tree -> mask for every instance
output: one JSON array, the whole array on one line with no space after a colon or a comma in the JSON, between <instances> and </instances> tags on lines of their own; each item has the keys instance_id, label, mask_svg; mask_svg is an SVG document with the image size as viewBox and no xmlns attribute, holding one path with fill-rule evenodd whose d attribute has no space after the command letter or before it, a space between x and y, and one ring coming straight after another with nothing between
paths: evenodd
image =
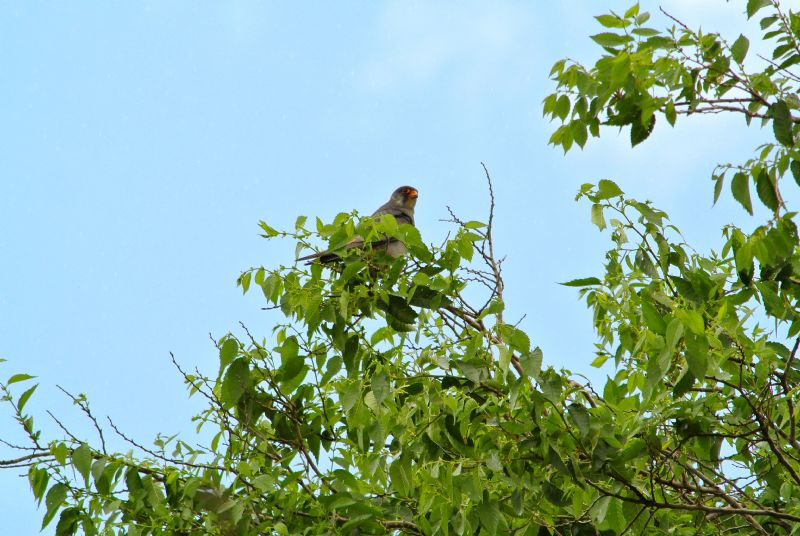
<instances>
[{"instance_id":1,"label":"tree","mask_svg":"<svg viewBox=\"0 0 800 536\"><path fill-rule=\"evenodd\" d=\"M605 30L592 37L604 51L593 67L562 60L552 68L557 91L544 100L544 114L562 121L550 141L566 150L601 134L601 126L630 127L632 145L644 142L662 115L672 125L682 115L732 112L771 126L774 139L759 147L757 156L743 163L721 165L714 171L716 201L729 178L733 197L753 214L750 183L770 215L752 231L726 225L719 252L699 253L686 244L665 213L649 203L627 198L612 180L582 186L577 196L590 203L591 220L612 238L602 276L569 280L592 310L594 327L601 339L593 364L614 360L615 373L600 390L565 370L541 369L542 353L522 330L505 320L502 266L493 243L494 200L491 179L487 222L465 221L452 214L453 236L438 246L427 246L413 227L340 213L331 224L299 217L294 230L280 231L260 222L265 238L295 240L299 250L325 240L334 251L359 234L369 243L386 235L403 240L411 250L407 258L391 259L376 251L342 251L343 261L331 269L320 266L258 267L243 272L237 280L245 293L258 286L270 308L285 316L268 335L254 335L245 327L218 340L220 367L213 377L175 365L192 392L207 402L197 421L215 434L208 445L199 449L178 438L160 439L153 450L125 437L142 457L106 452L102 429L83 396L72 397L98 431L98 441L73 436L45 441L25 407L36 386L17 392L32 377L18 373L2 384L3 396L30 440L19 455L0 462L7 467L27 467L34 497L45 504L44 526L55 520L57 534L331 534L489 534L800 533L800 441L797 436L800 257L795 219L781 194L790 173L800 184L800 154L797 149L798 77L791 70L800 60L800 17L771 0L748 0L747 16L760 15L764 41L777 44L771 58L760 58L758 71L744 70L750 41L742 35L729 45L720 35L695 31L671 16L674 26L664 31L645 26L649 16L638 7L596 17Z\"/></svg>"}]
</instances>

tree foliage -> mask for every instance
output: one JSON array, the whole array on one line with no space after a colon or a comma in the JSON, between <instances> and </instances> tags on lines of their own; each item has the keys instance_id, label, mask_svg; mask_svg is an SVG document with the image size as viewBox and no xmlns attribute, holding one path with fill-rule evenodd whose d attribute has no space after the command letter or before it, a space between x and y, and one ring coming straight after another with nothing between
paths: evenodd
<instances>
[{"instance_id":1,"label":"tree foliage","mask_svg":"<svg viewBox=\"0 0 800 536\"><path fill-rule=\"evenodd\" d=\"M416 229L385 217L379 221L342 213L329 223L299 217L293 230L277 230L261 222L266 239L296 241L299 250L324 241L335 250L359 234L367 244L388 235L405 241L409 256L391 260L378 251L343 251L343 261L331 269L318 265L251 268L237 279L244 292L262 291L268 309L280 317L270 333L253 335L245 326L218 339L219 370L210 375L176 366L193 394L206 400L197 426L211 432L210 443L199 448L178 437L158 438L151 448L96 420L84 396L71 397L97 430L97 438L44 438L24 408L34 391L29 374L15 374L2 384L3 397L30 441L1 465L26 468L35 499L42 504L44 527L54 522L57 534L545 534L800 534L800 440L797 433L800 260L795 215L783 200L789 174L800 182L800 154L797 149L798 78L791 70L800 60L800 17L771 0L748 0L747 16L761 16L762 40L776 45L771 57L752 60L744 34L729 43L718 34L695 31L674 17L667 31L646 27L650 16L635 5L623 13L597 16L603 31L591 37L604 51L592 68L564 60L552 67L557 90L544 101L544 113L561 122L550 141L566 150L601 134L601 126L630 127L632 145L646 141L661 115L672 125L680 115L732 112L771 126L770 139L745 163L720 165L714 172L716 201L729 178L732 196L752 214L751 184L769 218L752 230L726 225L718 252L695 252L665 213L649 203L630 199L609 179L582 186L577 198L588 203L591 221L611 236L602 274L570 280L593 313L593 328L599 336L593 366L613 365L613 373L599 389L567 371L542 367L542 351L504 314L505 288L493 238L494 195L486 223L462 220L452 213L452 235L438 246L425 244ZM116 453L105 447L109 427L134 448L133 453Z\"/></svg>"}]
</instances>

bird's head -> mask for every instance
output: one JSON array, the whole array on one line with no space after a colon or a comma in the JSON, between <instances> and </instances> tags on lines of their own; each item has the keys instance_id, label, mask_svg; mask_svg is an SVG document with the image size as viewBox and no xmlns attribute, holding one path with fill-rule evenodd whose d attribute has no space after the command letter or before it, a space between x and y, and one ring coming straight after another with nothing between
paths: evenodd
<instances>
[{"instance_id":1,"label":"bird's head","mask_svg":"<svg viewBox=\"0 0 800 536\"><path fill-rule=\"evenodd\" d=\"M416 188L409 186L401 186L392 193L391 200L393 203L406 208L413 209L416 203L418 196L418 191Z\"/></svg>"}]
</instances>

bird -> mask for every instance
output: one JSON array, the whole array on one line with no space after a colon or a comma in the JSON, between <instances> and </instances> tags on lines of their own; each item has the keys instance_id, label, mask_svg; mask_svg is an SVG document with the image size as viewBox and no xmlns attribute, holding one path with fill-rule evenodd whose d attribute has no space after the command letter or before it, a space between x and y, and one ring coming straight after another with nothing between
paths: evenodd
<instances>
[{"instance_id":1,"label":"bird","mask_svg":"<svg viewBox=\"0 0 800 536\"><path fill-rule=\"evenodd\" d=\"M384 215L391 214L399 225L406 224L414 225L414 211L418 196L418 190L410 186L401 186L392 193L389 200L372 213L371 217L377 219ZM405 244L396 238L388 237L372 243L372 249L384 249L386 254L395 258L404 255L407 251ZM309 261L305 264L311 264L318 261L323 264L327 264L336 261L341 258L338 254L328 250L298 258L297 261ZM364 246L363 237L356 236L342 248L347 250Z\"/></svg>"}]
</instances>

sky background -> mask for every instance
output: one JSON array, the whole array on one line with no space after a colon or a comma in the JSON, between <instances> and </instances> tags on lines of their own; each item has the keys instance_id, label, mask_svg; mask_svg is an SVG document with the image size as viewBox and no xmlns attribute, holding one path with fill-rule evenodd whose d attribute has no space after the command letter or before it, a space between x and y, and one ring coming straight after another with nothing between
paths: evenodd
<instances>
[{"instance_id":1,"label":"sky background","mask_svg":"<svg viewBox=\"0 0 800 536\"><path fill-rule=\"evenodd\" d=\"M553 127L541 116L541 100L555 88L547 78L552 63L565 56L588 62L602 52L587 36L602 31L592 17L612 8L623 12L630 2L564 0L557 2L337 2L306 4L258 1L27 2L3 3L0 19L0 333L0 378L22 371L38 376L39 389L27 407L46 434L58 433L46 409L80 431L86 427L78 412L56 386L87 395L97 416L111 415L120 428L147 445L159 431L193 440L192 417L201 401L190 399L168 356L171 351L184 366L215 374L218 354L211 341L244 322L256 335L267 336L274 317L260 310L264 300L257 291L243 297L234 282L242 268L291 264L295 245L260 239L257 221L289 228L300 214L329 220L339 211L371 212L403 183L418 187L417 224L426 242L439 244L447 232L447 205L465 219L485 219L488 201L481 161L490 168L497 198L496 238L505 261L508 320L525 315L522 326L543 350L545 365L568 368L601 382L602 374L590 369L595 339L589 314L574 290L556 282L600 274L608 237L589 223L589 205L573 201L580 184L611 177L631 196L650 200L666 211L698 250L720 246L720 226L734 220L747 229L756 223L726 195L712 211L710 174L716 162L742 162L772 132L746 127L741 117L681 118L675 129L660 124L649 141L631 150L627 132L606 131L604 137L566 155L546 144ZM755 25L745 23L744 3L707 0L661 0L660 5L690 25L720 31L732 41L742 31L756 38ZM37 534L42 518L19 471L0 471L0 514L4 534ZM0 439L23 441L5 406L0 412ZM667 25L656 1L641 5L653 14L652 27ZM0 460L16 454L0 447Z\"/></svg>"}]
</instances>

